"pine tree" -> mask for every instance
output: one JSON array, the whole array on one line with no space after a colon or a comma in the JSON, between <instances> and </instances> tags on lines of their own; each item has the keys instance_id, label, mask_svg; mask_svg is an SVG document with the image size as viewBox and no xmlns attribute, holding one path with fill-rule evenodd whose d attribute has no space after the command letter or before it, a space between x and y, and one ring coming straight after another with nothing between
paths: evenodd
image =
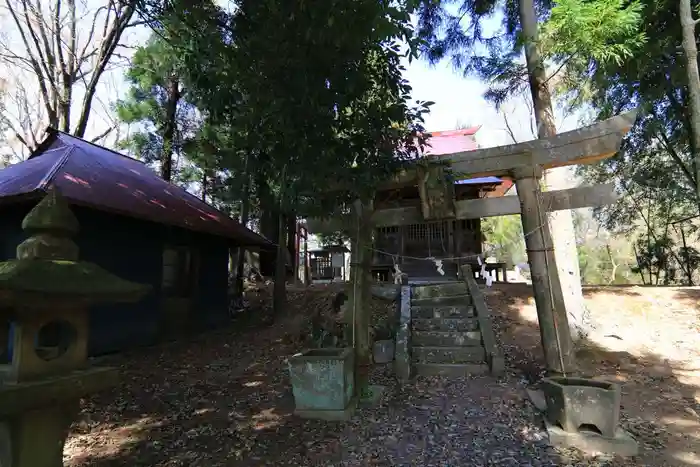
<instances>
[{"instance_id":1,"label":"pine tree","mask_svg":"<svg viewBox=\"0 0 700 467\"><path fill-rule=\"evenodd\" d=\"M141 128L118 143L121 147L130 150L148 163L158 162L161 176L167 181L174 181L173 172L178 166L176 158L184 157L183 147L188 137L192 136L198 127L198 117L196 108L187 99L187 89L183 80L182 64L177 54L177 50L162 36L154 34L146 46L139 48L134 55L126 77L131 86L127 97L116 104L117 115L122 122L132 125L136 124ZM180 166L186 166L183 160Z\"/></svg>"}]
</instances>

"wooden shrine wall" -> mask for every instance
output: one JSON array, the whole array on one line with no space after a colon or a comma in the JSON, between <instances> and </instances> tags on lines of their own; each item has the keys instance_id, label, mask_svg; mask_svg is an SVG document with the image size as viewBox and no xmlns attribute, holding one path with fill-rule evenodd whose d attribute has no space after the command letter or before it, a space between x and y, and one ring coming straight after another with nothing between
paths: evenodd
<instances>
[{"instance_id":1,"label":"wooden shrine wall","mask_svg":"<svg viewBox=\"0 0 700 467\"><path fill-rule=\"evenodd\" d=\"M480 254L482 249L481 219L460 219L458 220L449 220L429 221L404 225L383 226L376 229L375 242L375 252L372 263L377 266L392 266L394 261L393 255L398 258L399 265L405 263L401 257L428 258L426 257L444 258ZM420 207L420 199L416 185L379 193L375 200L375 209L387 209L405 207ZM472 185L457 185L455 191L456 200L477 199L483 196L484 187Z\"/></svg>"}]
</instances>

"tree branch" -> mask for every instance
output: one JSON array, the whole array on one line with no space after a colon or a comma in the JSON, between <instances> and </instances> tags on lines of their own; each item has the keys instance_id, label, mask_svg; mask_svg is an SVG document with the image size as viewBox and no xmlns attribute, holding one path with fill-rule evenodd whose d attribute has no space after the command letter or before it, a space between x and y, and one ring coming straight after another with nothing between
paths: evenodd
<instances>
[{"instance_id":1,"label":"tree branch","mask_svg":"<svg viewBox=\"0 0 700 467\"><path fill-rule=\"evenodd\" d=\"M106 130L90 140L90 142L95 143L109 135L111 132L115 130L116 126L111 126Z\"/></svg>"},{"instance_id":2,"label":"tree branch","mask_svg":"<svg viewBox=\"0 0 700 467\"><path fill-rule=\"evenodd\" d=\"M79 120L76 126L74 134L79 137L83 136L85 132L90 113L92 100L96 92L96 88L99 80L105 69L110 59L112 54L118 45L124 31L128 26L135 10L133 1L130 4L115 11L115 17L108 32L104 37L100 47L100 51L98 55L98 63L86 88L85 94Z\"/></svg>"},{"instance_id":3,"label":"tree branch","mask_svg":"<svg viewBox=\"0 0 700 467\"><path fill-rule=\"evenodd\" d=\"M10 0L5 0L5 3L12 17L14 22L18 29L27 54L29 57L29 61L37 79L41 94L50 122L54 122L56 118L55 110L52 106L52 102L49 95L49 92L40 62L34 53L21 21Z\"/></svg>"}]
</instances>

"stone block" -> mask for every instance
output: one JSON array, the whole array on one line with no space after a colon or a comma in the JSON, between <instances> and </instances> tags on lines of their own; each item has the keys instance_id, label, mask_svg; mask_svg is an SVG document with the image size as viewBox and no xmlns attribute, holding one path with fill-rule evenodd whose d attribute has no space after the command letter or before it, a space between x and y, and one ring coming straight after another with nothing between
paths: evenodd
<instances>
[{"instance_id":1,"label":"stone block","mask_svg":"<svg viewBox=\"0 0 700 467\"><path fill-rule=\"evenodd\" d=\"M369 385L366 392L359 401L359 406L362 408L371 408L377 406L381 400L382 396L386 391L386 387L381 385Z\"/></svg>"},{"instance_id":2,"label":"stone block","mask_svg":"<svg viewBox=\"0 0 700 467\"><path fill-rule=\"evenodd\" d=\"M560 427L565 431L573 433L583 430L594 430L600 433L603 437L612 438L616 436L619 420L621 393L619 385L610 382L579 378L553 377L543 379L542 388L547 406L546 416L549 423Z\"/></svg>"},{"instance_id":3,"label":"stone block","mask_svg":"<svg viewBox=\"0 0 700 467\"><path fill-rule=\"evenodd\" d=\"M450 282L448 283L420 286L414 286L412 292L412 298L417 299L425 299L441 297L455 296L464 295L468 293L466 286L463 282Z\"/></svg>"},{"instance_id":4,"label":"stone block","mask_svg":"<svg viewBox=\"0 0 700 467\"><path fill-rule=\"evenodd\" d=\"M412 306L412 316L415 318L425 318L429 319L444 318L470 318L475 316L474 307L471 305L455 305L451 306Z\"/></svg>"},{"instance_id":5,"label":"stone block","mask_svg":"<svg viewBox=\"0 0 700 467\"><path fill-rule=\"evenodd\" d=\"M482 363L486 361L486 354L483 348L479 346L449 347L429 346L423 347L417 346L412 348L412 358L414 362L435 363Z\"/></svg>"},{"instance_id":6,"label":"stone block","mask_svg":"<svg viewBox=\"0 0 700 467\"><path fill-rule=\"evenodd\" d=\"M297 412L312 411L344 411L348 406L354 393L354 356L352 348L324 348L320 349L312 349L292 356L289 360L289 371Z\"/></svg>"},{"instance_id":7,"label":"stone block","mask_svg":"<svg viewBox=\"0 0 700 467\"><path fill-rule=\"evenodd\" d=\"M442 363L438 364L434 363L415 363L416 375L433 377L434 376L456 378L474 375L485 375L489 373L489 368L486 364L468 363L460 363L456 364L446 363Z\"/></svg>"},{"instance_id":8,"label":"stone block","mask_svg":"<svg viewBox=\"0 0 700 467\"><path fill-rule=\"evenodd\" d=\"M422 307L426 306L431 307L454 306L467 306L472 304L472 298L465 290L462 294L458 294L446 296L436 296L424 298L412 298L411 303L413 307L419 306Z\"/></svg>"},{"instance_id":9,"label":"stone block","mask_svg":"<svg viewBox=\"0 0 700 467\"><path fill-rule=\"evenodd\" d=\"M301 418L328 421L346 421L351 419L357 409L358 401L356 397L352 397L347 406L340 410L326 410L304 409L296 408L294 412L295 415Z\"/></svg>"},{"instance_id":10,"label":"stone block","mask_svg":"<svg viewBox=\"0 0 700 467\"><path fill-rule=\"evenodd\" d=\"M389 339L385 340L379 340L374 342L373 347L373 354L374 362L378 364L390 363L394 360L395 348L395 343L393 339Z\"/></svg>"},{"instance_id":11,"label":"stone block","mask_svg":"<svg viewBox=\"0 0 700 467\"><path fill-rule=\"evenodd\" d=\"M505 360L503 356L499 353L495 354L488 354L487 359L487 363L489 367L491 374L495 376L503 375L505 372Z\"/></svg>"},{"instance_id":12,"label":"stone block","mask_svg":"<svg viewBox=\"0 0 700 467\"><path fill-rule=\"evenodd\" d=\"M479 324L477 318L413 318L413 329L417 331L455 331L460 332L475 331L479 328Z\"/></svg>"},{"instance_id":13,"label":"stone block","mask_svg":"<svg viewBox=\"0 0 700 467\"><path fill-rule=\"evenodd\" d=\"M392 284L388 285L384 284L372 284L370 289L372 296L382 299L392 301L399 300L401 292L401 285Z\"/></svg>"},{"instance_id":14,"label":"stone block","mask_svg":"<svg viewBox=\"0 0 700 467\"><path fill-rule=\"evenodd\" d=\"M561 448L575 448L589 455L607 454L625 457L637 456L638 452L638 444L634 438L620 428L616 429L613 437L605 437L598 433L586 430L574 432L568 432L559 427L548 422L545 423L549 438L549 445Z\"/></svg>"},{"instance_id":15,"label":"stone block","mask_svg":"<svg viewBox=\"0 0 700 467\"><path fill-rule=\"evenodd\" d=\"M424 331L414 331L412 334L412 344L418 346L446 346L450 347L463 346L481 346L481 335L480 331L460 332Z\"/></svg>"}]
</instances>

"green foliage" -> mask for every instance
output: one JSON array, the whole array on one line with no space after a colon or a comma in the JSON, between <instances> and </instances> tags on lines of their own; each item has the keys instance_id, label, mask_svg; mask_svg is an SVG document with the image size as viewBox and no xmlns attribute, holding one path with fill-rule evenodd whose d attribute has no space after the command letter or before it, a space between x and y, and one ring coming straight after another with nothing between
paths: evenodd
<instances>
[{"instance_id":1,"label":"green foliage","mask_svg":"<svg viewBox=\"0 0 700 467\"><path fill-rule=\"evenodd\" d=\"M319 240L320 245L325 248L334 246L343 245L350 239L345 232L340 231L336 232L324 234L318 234L317 236Z\"/></svg>"},{"instance_id":2,"label":"green foliage","mask_svg":"<svg viewBox=\"0 0 700 467\"><path fill-rule=\"evenodd\" d=\"M347 210L351 200L370 197L376 185L417 154L424 112L428 112L429 102L409 103L411 87L402 76L401 60L405 53L415 54L416 44L410 24L408 7L401 2L377 2L373 0L237 1L233 12L225 12L212 3L184 4L177 0L141 0L138 11L166 41L173 66L184 87L182 104L196 107L197 122L183 134L181 150L195 169L191 178L201 177L207 184L207 194L216 205L231 213L242 212L244 204L275 237L273 220L279 210L298 215L328 215ZM140 145L154 144L155 123L148 127L149 138L134 142ZM155 122L158 105L151 105L139 115L148 115L148 121ZM404 52L403 40L408 44L408 52Z\"/></svg>"},{"instance_id":3,"label":"green foliage","mask_svg":"<svg viewBox=\"0 0 700 467\"><path fill-rule=\"evenodd\" d=\"M494 0L423 0L418 3L419 35L423 41L423 49L431 64L448 58L455 68L466 75L474 74L490 84L485 96L498 106L514 95L523 92L528 85L527 72L523 56L525 42L520 29L519 2L498 2ZM621 0L541 0L534 5L541 24L541 35L538 46L543 58L550 62L555 73L563 72L564 76L559 78L568 84L567 92L582 90L587 81L574 82L573 77L581 75L592 61L605 64L609 62L618 63L629 57L644 40L646 36L637 32L640 16L640 2L628 2ZM485 31L485 21L501 17L500 31Z\"/></svg>"},{"instance_id":4,"label":"green foliage","mask_svg":"<svg viewBox=\"0 0 700 467\"><path fill-rule=\"evenodd\" d=\"M694 278L700 265L700 252L692 246L681 246L671 232L668 231L660 235L654 235L651 231L645 236L641 236L634 242L634 248L637 264L632 268L632 272L638 273L644 284L657 285L672 285L677 284L694 285Z\"/></svg>"},{"instance_id":5,"label":"green foliage","mask_svg":"<svg viewBox=\"0 0 700 467\"><path fill-rule=\"evenodd\" d=\"M646 34L639 29L641 20L642 4L638 2L630 2L623 0L586 1L582 0L557 0L551 10L549 18L540 29L540 41L542 50L552 56L560 56L564 58L579 56L591 58L599 62L621 64L646 42Z\"/></svg>"},{"instance_id":6,"label":"green foliage","mask_svg":"<svg viewBox=\"0 0 700 467\"><path fill-rule=\"evenodd\" d=\"M654 39L645 42L632 56L620 63L592 64L589 77L591 95L588 103L601 119L635 107L639 108L640 115L624 142L621 151L612 158L593 165L579 167L579 174L588 182L615 182L625 196L615 204L599 210L598 217L605 226L620 231L632 231L644 219L678 219L697 213L695 169L693 159L697 151L689 137L690 121L685 66L679 50L681 39L681 26L678 17L678 3L670 0L645 1L640 13L642 17L642 33ZM696 10L700 2L693 1Z\"/></svg>"},{"instance_id":7,"label":"green foliage","mask_svg":"<svg viewBox=\"0 0 700 467\"><path fill-rule=\"evenodd\" d=\"M153 35L145 46L139 48L134 54L131 65L126 74L130 87L127 97L116 102L116 114L122 122L140 127L118 143L120 147L131 151L148 163L163 162L166 157L169 161L173 155L184 157L184 146L188 138L198 129L199 121L197 109L187 99L187 91L182 80L182 66L174 46L161 36ZM183 160L182 182L187 182L192 176ZM172 135L168 136L168 128L171 128Z\"/></svg>"},{"instance_id":8,"label":"green foliage","mask_svg":"<svg viewBox=\"0 0 700 467\"><path fill-rule=\"evenodd\" d=\"M570 99L569 105L588 102L591 94L590 84L591 65L602 66L609 64L620 66L642 48L648 39L645 31L641 29L643 2L622 0L557 0L552 9L548 20L543 23L540 29L539 46L544 57L557 65L558 74L554 81L556 90Z\"/></svg>"},{"instance_id":9,"label":"green foliage","mask_svg":"<svg viewBox=\"0 0 700 467\"><path fill-rule=\"evenodd\" d=\"M521 220L519 215L508 215L510 216L491 217L483 219L481 224L482 232L486 236L488 254L495 257L500 261L504 261L510 264L517 264L526 261L527 257L525 251L525 246Z\"/></svg>"},{"instance_id":10,"label":"green foliage","mask_svg":"<svg viewBox=\"0 0 700 467\"><path fill-rule=\"evenodd\" d=\"M634 272L635 259L632 253L630 243L625 239L618 240L612 239L604 244L597 242L590 242L579 244L578 249L578 258L582 283L592 285L627 284L639 282L638 274Z\"/></svg>"},{"instance_id":11,"label":"green foliage","mask_svg":"<svg viewBox=\"0 0 700 467\"><path fill-rule=\"evenodd\" d=\"M420 118L426 107L412 108L406 103L411 89L401 76L399 47L395 40L409 33L407 15L399 10L370 0L356 1L340 0L305 3L292 1L251 1L240 2L240 13L232 19L232 29L237 32L233 60L237 66L236 83L246 103L236 111L235 125L243 130L244 144L259 153L258 167L286 211L291 205L307 214L323 214L352 199L369 195L378 182L392 174L406 158L416 154L414 137L420 129ZM318 196L331 188L336 189L341 181L348 189L344 198L341 192L330 197Z\"/></svg>"}]
</instances>

